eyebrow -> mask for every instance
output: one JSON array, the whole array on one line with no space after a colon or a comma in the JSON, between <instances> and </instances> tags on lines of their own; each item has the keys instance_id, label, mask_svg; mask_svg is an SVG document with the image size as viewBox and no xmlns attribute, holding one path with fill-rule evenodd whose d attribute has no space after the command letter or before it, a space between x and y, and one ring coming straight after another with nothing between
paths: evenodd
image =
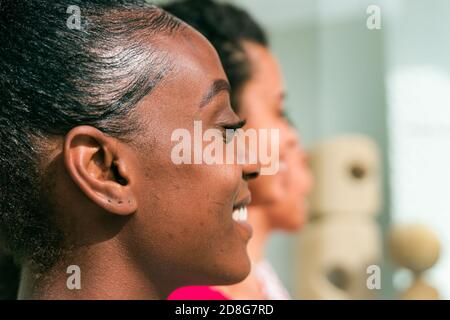
<instances>
[{"instance_id":1,"label":"eyebrow","mask_svg":"<svg viewBox=\"0 0 450 320\"><path fill-rule=\"evenodd\" d=\"M221 79L217 79L219 80L215 80L211 86L208 90L208 91L202 99L200 103L199 108L201 108L205 106L210 103L213 98L223 91L225 91L229 93L230 94L231 93L231 89L230 85L227 80Z\"/></svg>"}]
</instances>

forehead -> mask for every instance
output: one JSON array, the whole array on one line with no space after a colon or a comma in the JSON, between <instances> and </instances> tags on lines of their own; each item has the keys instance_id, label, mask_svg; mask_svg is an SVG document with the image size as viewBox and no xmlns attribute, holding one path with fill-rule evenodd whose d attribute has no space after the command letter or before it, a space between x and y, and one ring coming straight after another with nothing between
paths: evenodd
<instances>
[{"instance_id":1,"label":"forehead","mask_svg":"<svg viewBox=\"0 0 450 320\"><path fill-rule=\"evenodd\" d=\"M217 53L213 47L205 37L191 27L187 26L176 34L166 39L162 45L168 56L173 66L172 70L167 77L183 78L189 82L204 83L209 86L214 79L226 79L226 76Z\"/></svg>"},{"instance_id":2,"label":"forehead","mask_svg":"<svg viewBox=\"0 0 450 320\"><path fill-rule=\"evenodd\" d=\"M279 91L283 89L283 80L281 70L277 60L276 59L269 49L261 45L248 41L244 41L243 44L244 49L252 66L252 79L256 79L261 83L271 87L276 91Z\"/></svg>"},{"instance_id":3,"label":"forehead","mask_svg":"<svg viewBox=\"0 0 450 320\"><path fill-rule=\"evenodd\" d=\"M202 97L216 79L227 79L226 75L223 69L217 53L213 47L205 37L189 26L187 26L178 32L163 38L157 43L158 49L162 50L165 54L168 62L171 66L170 71L165 75L163 80L154 90L150 95L158 98L171 99L175 98L181 99L186 103L195 102L200 103Z\"/></svg>"},{"instance_id":4,"label":"forehead","mask_svg":"<svg viewBox=\"0 0 450 320\"><path fill-rule=\"evenodd\" d=\"M141 116L157 127L163 124L168 126L192 121L200 111L199 107L204 97L208 92L215 80L222 79L227 79L217 53L210 43L197 31L187 26L170 35L161 37L154 45L165 54L165 59L171 67L162 80L140 103Z\"/></svg>"}]
</instances>

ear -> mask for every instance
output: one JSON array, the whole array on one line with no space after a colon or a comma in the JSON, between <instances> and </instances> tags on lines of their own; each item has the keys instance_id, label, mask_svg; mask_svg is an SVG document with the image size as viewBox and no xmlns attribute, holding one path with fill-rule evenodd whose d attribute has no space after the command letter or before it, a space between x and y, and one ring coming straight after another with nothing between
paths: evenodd
<instances>
[{"instance_id":1,"label":"ear","mask_svg":"<svg viewBox=\"0 0 450 320\"><path fill-rule=\"evenodd\" d=\"M128 215L134 213L137 209L137 199L131 187L130 174L131 158L127 157L127 153L124 148L121 142L114 138L107 135L95 128L90 126L79 126L74 128L66 135L64 143L64 160L66 169L74 182L85 194L90 199L100 207L111 213L122 215Z\"/></svg>"}]
</instances>

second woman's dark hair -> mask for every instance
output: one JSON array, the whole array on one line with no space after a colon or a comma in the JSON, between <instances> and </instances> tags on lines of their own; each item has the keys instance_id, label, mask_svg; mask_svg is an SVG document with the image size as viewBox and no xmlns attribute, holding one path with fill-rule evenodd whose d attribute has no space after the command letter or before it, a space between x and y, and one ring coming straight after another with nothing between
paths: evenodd
<instances>
[{"instance_id":1,"label":"second woman's dark hair","mask_svg":"<svg viewBox=\"0 0 450 320\"><path fill-rule=\"evenodd\" d=\"M232 89L232 105L236 112L239 110L239 97L242 87L251 77L252 73L251 66L242 44L244 40L253 42L268 47L268 41L264 31L250 15L249 13L230 4L218 3L212 0L183 0L176 1L162 7L164 9L187 23L196 29L201 33L212 43L219 55Z\"/></svg>"}]
</instances>

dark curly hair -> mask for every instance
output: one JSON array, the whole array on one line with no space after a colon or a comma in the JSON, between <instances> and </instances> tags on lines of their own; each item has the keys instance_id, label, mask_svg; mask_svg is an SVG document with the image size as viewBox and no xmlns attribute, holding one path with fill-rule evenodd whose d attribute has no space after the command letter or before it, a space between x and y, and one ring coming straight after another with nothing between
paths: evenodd
<instances>
[{"instance_id":1,"label":"dark curly hair","mask_svg":"<svg viewBox=\"0 0 450 320\"><path fill-rule=\"evenodd\" d=\"M171 67L171 63L165 54L152 45L160 35L169 35L183 25L180 21L162 10L143 1L107 0L0 0L0 243L3 249L12 254L18 263L29 262L38 267L47 268L61 256L64 244L64 235L58 228L50 200L47 173L40 168L40 159L45 156L45 145L49 138L64 135L76 125L89 125L120 139L126 139L139 129L133 117L133 110L139 100L151 92ZM80 29L68 28L69 6L78 6L81 14ZM11 269L0 269L1 276L14 273ZM5 267L5 261L9 263L9 258L0 256L1 268Z\"/></svg>"},{"instance_id":2,"label":"dark curly hair","mask_svg":"<svg viewBox=\"0 0 450 320\"><path fill-rule=\"evenodd\" d=\"M242 40L250 41L261 45L265 47L269 46L267 37L264 31L252 17L245 11L230 4L226 4L218 3L212 0L180 0L161 7L196 29L201 33L210 41L217 51L220 57L221 61L230 83L232 90L231 102L235 111L239 111L239 98L240 92L244 84L250 79L252 74L251 65L245 52L242 46Z\"/></svg>"},{"instance_id":3,"label":"dark curly hair","mask_svg":"<svg viewBox=\"0 0 450 320\"><path fill-rule=\"evenodd\" d=\"M1 277L0 286L0 300L12 300L16 299L17 295L18 288L20 275L20 269L14 262L12 256L4 254L0 252L0 279Z\"/></svg>"}]
</instances>

